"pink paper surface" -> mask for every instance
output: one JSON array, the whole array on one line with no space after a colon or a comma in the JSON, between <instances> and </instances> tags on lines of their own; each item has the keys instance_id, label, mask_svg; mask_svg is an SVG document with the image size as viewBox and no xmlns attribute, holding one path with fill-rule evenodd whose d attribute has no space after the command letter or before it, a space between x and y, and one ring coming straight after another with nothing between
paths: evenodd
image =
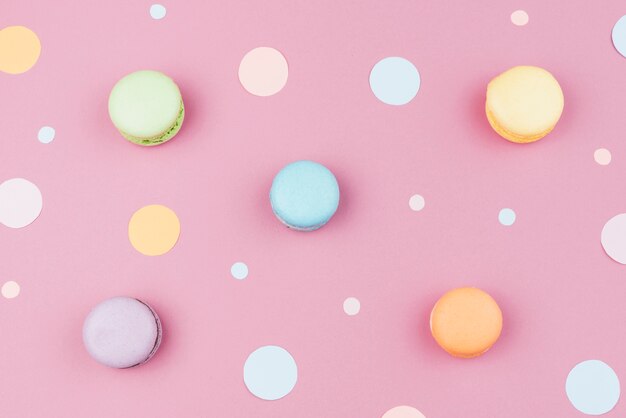
<instances>
[{"instance_id":1,"label":"pink paper surface","mask_svg":"<svg viewBox=\"0 0 626 418\"><path fill-rule=\"evenodd\" d=\"M564 389L566 374L580 361L596 358L608 363L626 383L625 267L611 260L600 247L600 232L607 219L626 210L626 121L626 60L613 49L610 29L626 11L624 1L397 1L168 1L166 18L158 21L149 18L150 1L36 2L9 0L1 5L0 26L25 25L37 33L43 46L39 62L22 75L0 74L0 109L4 128L0 142L0 180L22 176L39 186L45 203L40 217L25 229L0 228L0 282L16 280L22 292L15 300L0 299L0 417L36 417L379 417L394 405L413 405L429 418L479 417L582 417L568 402ZM563 86L566 103L562 119L552 134L535 144L518 146L496 136L483 114L486 83L498 73L519 64L539 65L551 71ZM107 98L112 85L125 74L140 69L161 69L180 85L187 113L181 133L169 143L149 150L128 143L116 132L107 115ZM95 363L82 347L81 326L90 308L103 299L117 295L136 296L151 304L162 318L165 335L161 349L147 365L129 370L110 370ZM429 335L428 314L438 297L451 288L468 285L483 288L499 302L505 319L501 340L484 356L471 360L454 359L441 350ZM315 233L299 233L286 229L272 214L267 195L274 173L296 159L313 159L331 168L342 190L340 209L328 225ZM268 343L286 348L298 363L299 380L292 394L271 403L251 396L242 380L243 362L253 350ZM136 209L155 202L173 208L181 222L181 238L171 252L159 257L145 257L133 249L127 238L128 221ZM386 56L404 56L417 66L423 83L415 100L403 107L385 106L371 93L367 79L373 65ZM238 81L238 65L245 53L261 45L281 50L290 65L286 88L271 98L247 94ZM351 295L361 300L361 313L351 318L342 311L343 300ZM515 210L518 221L509 228L498 224L498 212L506 206ZM246 281L230 277L230 265L243 260L251 271ZM38 143L37 131L46 124L57 130L52 144ZM512 25L509 14L522 7L531 19L524 27ZM593 162L596 148L610 149L613 159L607 167ZM427 199L422 212L411 212L407 200L417 192ZM624 399L606 417L626 415Z\"/></svg>"}]
</instances>

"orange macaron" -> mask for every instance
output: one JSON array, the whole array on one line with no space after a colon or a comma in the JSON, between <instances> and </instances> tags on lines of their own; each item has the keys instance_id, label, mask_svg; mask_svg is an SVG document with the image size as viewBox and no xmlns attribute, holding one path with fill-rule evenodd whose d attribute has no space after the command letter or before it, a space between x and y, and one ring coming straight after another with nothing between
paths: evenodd
<instances>
[{"instance_id":1,"label":"orange macaron","mask_svg":"<svg viewBox=\"0 0 626 418\"><path fill-rule=\"evenodd\" d=\"M503 321L501 311L495 300L488 293L476 288L465 287L452 290L444 294L437 302L431 311L430 320L431 333L438 344L447 352L455 357L468 358L479 356L488 350L498 339L501 333Z\"/></svg>"}]
</instances>

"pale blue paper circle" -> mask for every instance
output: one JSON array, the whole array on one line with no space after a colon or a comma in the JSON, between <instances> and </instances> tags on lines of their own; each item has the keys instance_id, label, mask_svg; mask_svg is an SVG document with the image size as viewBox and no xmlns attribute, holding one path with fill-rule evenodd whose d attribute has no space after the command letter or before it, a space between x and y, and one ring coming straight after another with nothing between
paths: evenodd
<instances>
[{"instance_id":1,"label":"pale blue paper circle","mask_svg":"<svg viewBox=\"0 0 626 418\"><path fill-rule=\"evenodd\" d=\"M599 360L587 360L576 365L570 372L567 377L566 384L566 393L568 398L574 407L581 412L590 415L601 415L608 412L614 408L618 401L620 396L620 385L618 377L611 367Z\"/></svg>"},{"instance_id":2,"label":"pale blue paper circle","mask_svg":"<svg viewBox=\"0 0 626 418\"><path fill-rule=\"evenodd\" d=\"M421 82L420 74L415 66L409 61L404 58L398 57L387 57L378 62L371 71L369 80L371 89L375 96L384 103L392 105L403 105L408 103L415 97L419 90Z\"/></svg>"},{"instance_id":3,"label":"pale blue paper circle","mask_svg":"<svg viewBox=\"0 0 626 418\"><path fill-rule=\"evenodd\" d=\"M277 346L263 346L252 352L244 364L244 382L248 389L254 396L266 400L277 400L289 394L293 389L297 381L297 366L295 361L291 355L284 348Z\"/></svg>"}]
</instances>

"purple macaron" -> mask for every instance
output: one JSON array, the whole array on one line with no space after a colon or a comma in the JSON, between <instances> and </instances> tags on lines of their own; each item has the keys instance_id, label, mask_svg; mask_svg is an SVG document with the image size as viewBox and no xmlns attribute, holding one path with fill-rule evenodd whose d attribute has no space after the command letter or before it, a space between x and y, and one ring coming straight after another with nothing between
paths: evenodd
<instances>
[{"instance_id":1,"label":"purple macaron","mask_svg":"<svg viewBox=\"0 0 626 418\"><path fill-rule=\"evenodd\" d=\"M145 363L155 354L160 344L162 336L161 322L155 311L145 303L137 299L129 297L115 297L106 300L94 307L85 320L83 327L83 342L88 352L95 360L104 365L115 368L128 368Z\"/></svg>"}]
</instances>

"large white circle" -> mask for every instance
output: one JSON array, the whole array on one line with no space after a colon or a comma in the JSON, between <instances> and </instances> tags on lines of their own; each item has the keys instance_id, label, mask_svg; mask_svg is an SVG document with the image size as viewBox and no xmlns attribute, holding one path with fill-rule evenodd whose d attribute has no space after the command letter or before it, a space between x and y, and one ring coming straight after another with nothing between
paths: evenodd
<instances>
[{"instance_id":1,"label":"large white circle","mask_svg":"<svg viewBox=\"0 0 626 418\"><path fill-rule=\"evenodd\" d=\"M603 227L601 235L601 243L607 255L619 263L626 264L626 212L615 216L608 221Z\"/></svg>"},{"instance_id":2,"label":"large white circle","mask_svg":"<svg viewBox=\"0 0 626 418\"><path fill-rule=\"evenodd\" d=\"M607 364L599 360L587 360L576 365L569 373L566 380L566 393L569 400L576 409L585 414L592 415L601 415L606 413L613 409L619 400L620 394L620 382L614 370Z\"/></svg>"},{"instance_id":3,"label":"large white circle","mask_svg":"<svg viewBox=\"0 0 626 418\"><path fill-rule=\"evenodd\" d=\"M293 389L297 381L297 365L290 353L283 348L278 346L263 346L251 353L247 359L244 366L244 382L249 391L255 396L261 399L268 400L277 400L289 394Z\"/></svg>"},{"instance_id":4,"label":"large white circle","mask_svg":"<svg viewBox=\"0 0 626 418\"><path fill-rule=\"evenodd\" d=\"M387 57L375 64L371 71L369 80L371 89L375 96L381 101L386 104L400 106L409 103L418 93L421 83L420 75L416 67L407 59L400 57Z\"/></svg>"},{"instance_id":5,"label":"large white circle","mask_svg":"<svg viewBox=\"0 0 626 418\"><path fill-rule=\"evenodd\" d=\"M13 178L0 184L0 222L6 226L12 228L21 228L30 224L40 215L43 204L42 194L36 185L26 179L20 178Z\"/></svg>"}]
</instances>

